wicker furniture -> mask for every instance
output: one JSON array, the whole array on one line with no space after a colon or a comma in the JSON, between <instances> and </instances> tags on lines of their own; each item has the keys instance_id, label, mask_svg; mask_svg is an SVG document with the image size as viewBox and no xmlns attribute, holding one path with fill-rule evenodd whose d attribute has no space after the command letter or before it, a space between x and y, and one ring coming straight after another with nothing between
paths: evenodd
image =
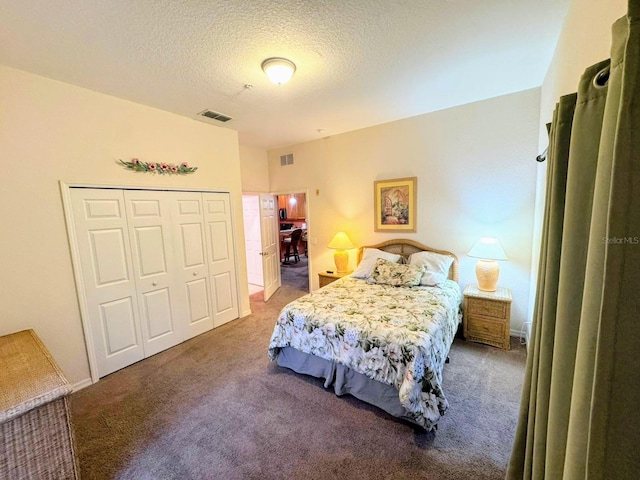
<instances>
[{"instance_id":1,"label":"wicker furniture","mask_svg":"<svg viewBox=\"0 0 640 480\"><path fill-rule=\"evenodd\" d=\"M13 480L22 479L76 479L78 475L68 410L67 395L72 391L61 371L33 330L27 330L0 337L0 425L0 478Z\"/></svg>"},{"instance_id":2,"label":"wicker furniture","mask_svg":"<svg viewBox=\"0 0 640 480\"><path fill-rule=\"evenodd\" d=\"M319 287L323 287L333 282L342 277L352 273L352 271L342 273L332 272L325 271L318 274L319 280Z\"/></svg>"},{"instance_id":3,"label":"wicker furniture","mask_svg":"<svg viewBox=\"0 0 640 480\"><path fill-rule=\"evenodd\" d=\"M483 343L508 350L510 349L510 314L512 298L510 290L506 288L498 287L495 292L480 291L476 285L468 285L464 291L464 314L463 321L465 338L471 341Z\"/></svg>"}]
</instances>

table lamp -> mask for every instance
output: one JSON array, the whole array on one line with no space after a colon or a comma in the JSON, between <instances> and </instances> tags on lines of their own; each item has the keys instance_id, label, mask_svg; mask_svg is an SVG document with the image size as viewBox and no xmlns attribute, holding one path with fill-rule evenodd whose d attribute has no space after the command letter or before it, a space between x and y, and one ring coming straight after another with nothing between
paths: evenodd
<instances>
[{"instance_id":1,"label":"table lamp","mask_svg":"<svg viewBox=\"0 0 640 480\"><path fill-rule=\"evenodd\" d=\"M475 244L467 255L479 259L476 265L476 274L479 290L492 292L496 290L496 286L499 275L499 266L496 260L507 260L506 255L500 243L496 238L490 237L481 237Z\"/></svg>"},{"instance_id":2,"label":"table lamp","mask_svg":"<svg viewBox=\"0 0 640 480\"><path fill-rule=\"evenodd\" d=\"M347 272L347 268L349 259L349 254L345 251L356 247L344 232L337 232L328 245L328 248L335 249L334 260L338 274Z\"/></svg>"}]
</instances>

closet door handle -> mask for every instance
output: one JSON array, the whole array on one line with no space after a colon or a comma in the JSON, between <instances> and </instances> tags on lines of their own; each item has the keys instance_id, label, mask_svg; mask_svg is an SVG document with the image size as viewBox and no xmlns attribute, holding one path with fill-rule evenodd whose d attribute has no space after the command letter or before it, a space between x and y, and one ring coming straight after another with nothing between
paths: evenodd
<instances>
[{"instance_id":1,"label":"closet door handle","mask_svg":"<svg viewBox=\"0 0 640 480\"><path fill-rule=\"evenodd\" d=\"M157 280L156 282L155 280L153 283L152 281L152 286L157 286L158 284Z\"/></svg>"},{"instance_id":2,"label":"closet door handle","mask_svg":"<svg viewBox=\"0 0 640 480\"><path fill-rule=\"evenodd\" d=\"M197 272L193 272L193 276L197 276L199 274Z\"/></svg>"}]
</instances>

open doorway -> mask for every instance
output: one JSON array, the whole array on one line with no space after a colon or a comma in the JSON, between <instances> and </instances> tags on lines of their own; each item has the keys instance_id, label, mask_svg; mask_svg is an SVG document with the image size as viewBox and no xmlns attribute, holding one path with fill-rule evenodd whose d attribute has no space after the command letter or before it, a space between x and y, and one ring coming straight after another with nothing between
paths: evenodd
<instances>
[{"instance_id":1,"label":"open doorway","mask_svg":"<svg viewBox=\"0 0 640 480\"><path fill-rule=\"evenodd\" d=\"M308 231L306 197L306 192L295 192L297 193L277 194L279 225L280 247L280 268L282 285L286 285L302 291L309 291L309 280Z\"/></svg>"},{"instance_id":2,"label":"open doorway","mask_svg":"<svg viewBox=\"0 0 640 480\"><path fill-rule=\"evenodd\" d=\"M244 193L242 198L245 236L245 244L249 294L254 296L262 291L265 301L281 284L304 291L309 291L309 269L307 208L305 191L273 195Z\"/></svg>"}]
</instances>

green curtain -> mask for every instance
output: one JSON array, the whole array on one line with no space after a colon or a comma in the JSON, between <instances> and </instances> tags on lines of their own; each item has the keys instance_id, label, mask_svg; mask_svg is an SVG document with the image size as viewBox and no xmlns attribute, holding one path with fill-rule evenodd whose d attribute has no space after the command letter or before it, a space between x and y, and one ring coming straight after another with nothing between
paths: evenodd
<instances>
[{"instance_id":1,"label":"green curtain","mask_svg":"<svg viewBox=\"0 0 640 480\"><path fill-rule=\"evenodd\" d=\"M536 301L518 427L506 479L607 479L616 480L640 478L640 16L640 0L629 0L628 15L614 23L611 58L586 69L575 94L562 97L554 110L547 161L547 187Z\"/></svg>"}]
</instances>

